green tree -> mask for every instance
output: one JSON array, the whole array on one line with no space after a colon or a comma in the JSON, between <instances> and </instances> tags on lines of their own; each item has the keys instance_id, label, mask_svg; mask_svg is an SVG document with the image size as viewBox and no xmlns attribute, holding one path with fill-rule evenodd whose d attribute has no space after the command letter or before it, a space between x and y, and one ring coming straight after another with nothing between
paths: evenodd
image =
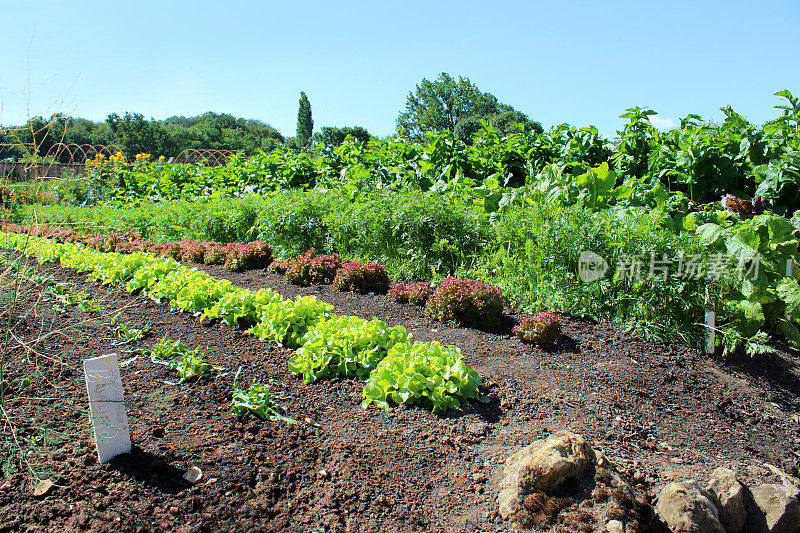
<instances>
[{"instance_id":1,"label":"green tree","mask_svg":"<svg viewBox=\"0 0 800 533\"><path fill-rule=\"evenodd\" d=\"M298 113L296 143L301 147L305 147L309 145L311 140L313 129L313 123L311 107L310 103L305 93L301 91L300 96Z\"/></svg>"},{"instance_id":2,"label":"green tree","mask_svg":"<svg viewBox=\"0 0 800 533\"><path fill-rule=\"evenodd\" d=\"M325 147L329 149L338 146L342 144L349 135L360 142L365 143L369 141L371 136L365 128L359 126L349 127L326 127L322 127L322 132L320 138Z\"/></svg>"},{"instance_id":3,"label":"green tree","mask_svg":"<svg viewBox=\"0 0 800 533\"><path fill-rule=\"evenodd\" d=\"M408 95L405 109L397 119L398 132L403 136L419 139L427 132L449 130L454 132L460 121L462 125L459 131L471 136L475 131L474 125L481 119L500 123L498 128L505 133L510 133L513 124L521 123L526 131L542 132L541 124L532 121L524 114L505 104L500 103L494 95L479 90L468 78L459 77L458 82L447 73L441 73L438 79L434 81L424 79L416 86L416 90Z\"/></svg>"},{"instance_id":4,"label":"green tree","mask_svg":"<svg viewBox=\"0 0 800 533\"><path fill-rule=\"evenodd\" d=\"M164 125L152 119L148 121L140 114L126 112L123 118L115 113L108 116L107 121L113 136L113 142L121 147L128 158L133 158L138 153L146 153L156 156L163 155L167 157L176 155L176 146L171 133Z\"/></svg>"}]
</instances>

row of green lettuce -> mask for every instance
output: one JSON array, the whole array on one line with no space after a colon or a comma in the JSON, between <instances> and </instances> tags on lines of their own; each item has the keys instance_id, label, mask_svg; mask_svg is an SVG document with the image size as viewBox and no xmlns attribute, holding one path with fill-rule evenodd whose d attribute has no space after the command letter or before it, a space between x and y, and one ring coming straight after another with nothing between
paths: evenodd
<instances>
[{"instance_id":1,"label":"row of green lettuce","mask_svg":"<svg viewBox=\"0 0 800 533\"><path fill-rule=\"evenodd\" d=\"M373 404L388 410L392 404L419 404L438 412L454 408L471 399L485 400L477 391L482 381L474 368L464 363L461 351L455 346L443 346L436 342L422 343L414 342L402 326L389 327L380 320L367 321L357 317L334 315L332 306L309 296L286 300L270 289L251 290L235 286L228 280L221 280L171 259L159 258L147 253L118 254L97 252L75 243L56 243L49 240L25 235L0 232L0 245L34 256L41 262L58 261L62 267L76 269L105 284L123 285L128 292L140 292L158 301L168 300L172 307L205 319L217 319L246 329L247 333L297 350L289 361L290 371L301 375L307 384L324 376L341 375L365 380L362 406Z\"/></svg>"},{"instance_id":2,"label":"row of green lettuce","mask_svg":"<svg viewBox=\"0 0 800 533\"><path fill-rule=\"evenodd\" d=\"M683 341L698 345L705 335L703 316L711 301L716 305L720 343L729 352L743 345L755 354L775 333L799 345L797 270L787 277L786 262L798 259L798 219L793 221L770 212L754 216L718 209L691 212L650 206L610 206L594 208L555 201L526 203L490 218L473 205L449 201L445 196L411 191L379 191L353 198L341 190L291 191L244 198L206 199L144 203L122 207L104 204L93 207L50 206L32 211L27 221L44 220L50 225L93 231L136 231L157 243L185 239L245 242L256 238L272 243L277 258L292 258L313 247L321 253L336 252L350 260L380 262L394 279L438 280L450 276L479 279L500 286L510 305L526 312L550 311L612 321L646 338ZM592 282L581 281L579 269L581 254L587 250L597 254L609 264L609 273ZM700 258L702 264L711 267L722 255L731 268L695 277L681 276L679 270L690 258ZM638 258L642 268L638 276L620 276L620 268L630 258ZM648 272L651 260L669 262L668 276ZM756 262L760 268L746 278L736 266Z\"/></svg>"}]
</instances>

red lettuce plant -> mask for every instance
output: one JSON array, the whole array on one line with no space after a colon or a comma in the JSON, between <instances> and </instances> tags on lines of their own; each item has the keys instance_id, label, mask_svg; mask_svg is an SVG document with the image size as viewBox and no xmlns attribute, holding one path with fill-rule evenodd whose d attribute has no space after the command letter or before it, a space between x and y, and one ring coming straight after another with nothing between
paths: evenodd
<instances>
[{"instance_id":1,"label":"red lettuce plant","mask_svg":"<svg viewBox=\"0 0 800 533\"><path fill-rule=\"evenodd\" d=\"M169 258L180 260L182 254L180 246L178 243L167 243L163 244L152 244L146 251L160 257Z\"/></svg>"},{"instance_id":2,"label":"red lettuce plant","mask_svg":"<svg viewBox=\"0 0 800 533\"><path fill-rule=\"evenodd\" d=\"M382 294L386 293L389 287L389 282L388 275L385 268L381 265L374 263L345 262L338 270L332 284L336 290L349 291L364 294L368 292L374 292Z\"/></svg>"},{"instance_id":3,"label":"red lettuce plant","mask_svg":"<svg viewBox=\"0 0 800 533\"><path fill-rule=\"evenodd\" d=\"M305 286L312 284L328 284L332 283L338 269L342 266L343 262L338 254L324 255L316 256L316 250L312 247L302 256L298 256L295 261L291 261L285 271L287 279L292 283Z\"/></svg>"},{"instance_id":4,"label":"red lettuce plant","mask_svg":"<svg viewBox=\"0 0 800 533\"><path fill-rule=\"evenodd\" d=\"M205 247L211 243L200 242L189 240L183 240L178 243L181 249L181 261L196 263L203 263L205 255Z\"/></svg>"},{"instance_id":5,"label":"red lettuce plant","mask_svg":"<svg viewBox=\"0 0 800 533\"><path fill-rule=\"evenodd\" d=\"M440 283L428 300L425 313L430 317L445 323L457 326L494 327L499 323L504 305L504 301L500 287L475 280L462 280L454 278L447 278Z\"/></svg>"},{"instance_id":6,"label":"red lettuce plant","mask_svg":"<svg viewBox=\"0 0 800 533\"><path fill-rule=\"evenodd\" d=\"M266 270L273 272L277 274L282 275L286 274L288 268L292 265L294 261L290 260L285 260L281 261L273 261Z\"/></svg>"},{"instance_id":7,"label":"red lettuce plant","mask_svg":"<svg viewBox=\"0 0 800 533\"><path fill-rule=\"evenodd\" d=\"M411 303L415 305L425 305L432 292L430 285L426 282L416 282L408 284L397 282L390 287L388 293L397 301L401 303Z\"/></svg>"},{"instance_id":8,"label":"red lettuce plant","mask_svg":"<svg viewBox=\"0 0 800 533\"><path fill-rule=\"evenodd\" d=\"M513 332L522 342L528 342L545 346L553 346L557 344L561 336L561 325L559 319L554 314L547 312L539 312L532 316L522 319L518 325L514 326Z\"/></svg>"},{"instance_id":9,"label":"red lettuce plant","mask_svg":"<svg viewBox=\"0 0 800 533\"><path fill-rule=\"evenodd\" d=\"M135 240L124 241L118 242L116 246L116 251L119 253L127 253L142 252L146 251L151 244L149 241L141 239L133 239Z\"/></svg>"},{"instance_id":10,"label":"red lettuce plant","mask_svg":"<svg viewBox=\"0 0 800 533\"><path fill-rule=\"evenodd\" d=\"M272 247L267 243L263 241L252 241L246 244L230 244L228 248L228 252L224 263L224 267L230 270L237 271L268 267L272 260Z\"/></svg>"},{"instance_id":11,"label":"red lettuce plant","mask_svg":"<svg viewBox=\"0 0 800 533\"><path fill-rule=\"evenodd\" d=\"M204 250L203 263L211 265L223 264L228 254L228 246L215 243L207 243Z\"/></svg>"}]
</instances>

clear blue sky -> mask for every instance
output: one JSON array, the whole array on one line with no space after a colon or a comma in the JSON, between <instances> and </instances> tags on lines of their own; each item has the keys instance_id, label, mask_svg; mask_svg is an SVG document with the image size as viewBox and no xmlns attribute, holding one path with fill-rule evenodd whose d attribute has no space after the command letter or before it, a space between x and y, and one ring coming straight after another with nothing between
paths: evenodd
<instances>
[{"instance_id":1,"label":"clear blue sky","mask_svg":"<svg viewBox=\"0 0 800 533\"><path fill-rule=\"evenodd\" d=\"M0 0L3 21L0 41L0 124L22 123L28 114L48 116L55 111L102 121L109 113L129 111L158 119L174 115L196 115L209 110L263 120L287 135L294 135L299 92L304 89L311 101L316 130L325 125L362 125L374 134L385 135L395 132L395 120L408 94L423 77L434 79L441 71L468 77L475 84L549 127L562 122L597 125L603 133L612 134L623 124L618 115L634 105L654 107L664 124L692 112L719 120L719 107L727 104L757 123L774 117L775 92L786 88L800 95L800 0L656 1L437 1L317 2L139 0L127 2Z\"/></svg>"}]
</instances>

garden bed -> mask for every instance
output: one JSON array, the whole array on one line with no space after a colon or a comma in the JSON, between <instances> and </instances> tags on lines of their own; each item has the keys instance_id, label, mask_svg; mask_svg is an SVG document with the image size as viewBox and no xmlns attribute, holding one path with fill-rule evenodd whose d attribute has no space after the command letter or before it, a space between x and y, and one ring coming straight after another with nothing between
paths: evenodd
<instances>
[{"instance_id":1,"label":"garden bed","mask_svg":"<svg viewBox=\"0 0 800 533\"><path fill-rule=\"evenodd\" d=\"M757 363L723 364L684 346L648 343L627 335L611 324L562 317L564 335L558 348L542 349L520 343L512 334L513 315L492 331L452 328L426 318L422 308L394 302L390 297L337 292L329 286L298 287L262 270L234 273L215 266L197 267L248 289L271 287L287 298L307 294L334 305L336 314L379 318L390 325L403 324L416 340L458 345L483 379L488 403L471 402L459 410L437 415L418 407L401 407L388 411L360 407L362 383L354 379L328 378L307 386L289 372L286 363L293 351L242 334L228 325L205 323L151 300L84 280L85 276L49 263L35 267L41 272L86 291L108 309L87 315L73 306L57 312L36 287L26 283L18 304L6 377L10 380L28 377L31 386L6 396L6 409L16 426L18 441L39 456L27 456L38 475L56 484L44 497L33 496L35 483L27 469L0 478L0 531L80 529L126 531L176 530L481 531L505 528L497 513L497 487L503 459L536 438L565 428L584 435L649 492L672 480L705 479L716 466L733 466L744 480L762 481L769 478L764 461L797 476L800 456L797 354L785 351ZM80 360L114 351L128 361L130 349L148 347L164 335L209 351L207 361L227 368L227 373L208 381L175 385L163 383L174 379L167 368L142 357L121 368L135 451L98 466L87 423L87 401ZM235 417L229 408L232 379L241 365L240 383L275 380L275 389L294 397L280 402L298 425ZM119 321L150 327L149 336L121 347L106 319L121 311ZM191 465L201 467L205 476L196 486L184 481L181 476Z\"/></svg>"}]
</instances>

